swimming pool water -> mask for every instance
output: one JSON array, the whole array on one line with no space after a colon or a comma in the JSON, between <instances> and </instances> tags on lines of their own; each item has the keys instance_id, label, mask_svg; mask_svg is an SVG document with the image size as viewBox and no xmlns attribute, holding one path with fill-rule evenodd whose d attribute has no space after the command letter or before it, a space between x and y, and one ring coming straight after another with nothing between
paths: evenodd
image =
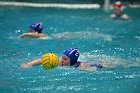
<instances>
[{"instance_id":1,"label":"swimming pool water","mask_svg":"<svg viewBox=\"0 0 140 93\"><path fill-rule=\"evenodd\" d=\"M116 93L139 93L140 91L140 33L140 20L139 16L140 14L139 9L128 9L124 11L131 17L129 21L119 20L115 20L108 18L112 11L106 12L102 9L95 10L91 10L83 9L85 10L75 9L68 9L46 8L40 8L18 7L2 7L1 5L0 10L0 68L0 93L20 93L24 92L29 93L65 93L63 92L70 93L72 92L77 93ZM80 71L76 69L72 69L67 67L59 67L52 70L46 70L41 66L37 66L32 68L26 69L21 69L20 65L27 62L40 57L47 52L53 52L57 54L61 57L61 53L68 47L77 47L80 51L80 61L86 61L91 62L94 60L102 60L110 62L117 65L117 67L112 69L104 69L94 72ZM23 38L17 38L17 36L27 31L28 27L31 23L37 21L42 21L44 26L43 32L49 35L49 39Z\"/></svg>"}]
</instances>

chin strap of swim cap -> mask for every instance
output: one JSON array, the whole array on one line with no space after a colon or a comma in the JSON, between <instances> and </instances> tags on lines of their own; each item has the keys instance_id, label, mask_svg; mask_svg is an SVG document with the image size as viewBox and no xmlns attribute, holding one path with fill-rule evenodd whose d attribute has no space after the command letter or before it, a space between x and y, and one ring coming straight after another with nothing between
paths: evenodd
<instances>
[{"instance_id":1,"label":"chin strap of swim cap","mask_svg":"<svg viewBox=\"0 0 140 93\"><path fill-rule=\"evenodd\" d=\"M79 56L79 53L77 48L72 48L65 50L63 54L67 56L69 59L70 57L70 66L74 65L77 61Z\"/></svg>"},{"instance_id":2,"label":"chin strap of swim cap","mask_svg":"<svg viewBox=\"0 0 140 93\"><path fill-rule=\"evenodd\" d=\"M43 26L41 22L36 22L38 23L34 23L29 26L29 28L34 30L35 31L39 33L42 33L43 27Z\"/></svg>"}]
</instances>

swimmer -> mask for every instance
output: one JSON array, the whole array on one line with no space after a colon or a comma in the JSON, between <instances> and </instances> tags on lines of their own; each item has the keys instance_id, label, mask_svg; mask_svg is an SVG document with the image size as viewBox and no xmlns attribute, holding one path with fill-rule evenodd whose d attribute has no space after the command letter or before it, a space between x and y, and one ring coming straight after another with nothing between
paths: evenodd
<instances>
[{"instance_id":1,"label":"swimmer","mask_svg":"<svg viewBox=\"0 0 140 93\"><path fill-rule=\"evenodd\" d=\"M86 62L82 62L78 60L80 54L79 53L78 49L76 48L71 48L66 50L65 50L62 55L62 60L60 60L59 65L60 66L65 66L77 68L80 70L93 71L94 71L104 68L110 67L110 68L114 67L113 64L112 64L108 62L103 62L101 61L97 62L99 61L91 63ZM28 63L21 65L21 68L27 68L38 65L41 65L42 61L41 63L41 59L37 59L35 60L34 60Z\"/></svg>"},{"instance_id":2,"label":"swimmer","mask_svg":"<svg viewBox=\"0 0 140 93\"><path fill-rule=\"evenodd\" d=\"M24 37L29 37L38 38L43 37L47 37L47 35L42 33L43 27L42 23L41 22L37 22L32 24L29 26L29 31L26 33L21 34L23 35L17 36L21 38Z\"/></svg>"},{"instance_id":3,"label":"swimmer","mask_svg":"<svg viewBox=\"0 0 140 93\"><path fill-rule=\"evenodd\" d=\"M111 18L121 18L126 20L129 19L128 15L123 13L124 6L123 5L120 1L116 1L118 2L115 2L113 6L114 10L114 14L111 15Z\"/></svg>"}]
</instances>

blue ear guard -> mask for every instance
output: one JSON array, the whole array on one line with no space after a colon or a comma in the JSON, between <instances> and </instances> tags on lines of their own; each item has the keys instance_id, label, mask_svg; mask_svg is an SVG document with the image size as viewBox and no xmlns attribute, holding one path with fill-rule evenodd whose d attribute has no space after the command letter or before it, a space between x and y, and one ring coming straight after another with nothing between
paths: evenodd
<instances>
[{"instance_id":1,"label":"blue ear guard","mask_svg":"<svg viewBox=\"0 0 140 93\"><path fill-rule=\"evenodd\" d=\"M77 61L79 56L79 53L77 48L72 48L65 50L63 54L67 56L69 59L70 57L70 66L74 65Z\"/></svg>"},{"instance_id":2,"label":"blue ear guard","mask_svg":"<svg viewBox=\"0 0 140 93\"><path fill-rule=\"evenodd\" d=\"M35 31L39 33L42 33L43 27L41 22L36 22L38 23L34 23L29 26L29 28L34 30Z\"/></svg>"}]
</instances>

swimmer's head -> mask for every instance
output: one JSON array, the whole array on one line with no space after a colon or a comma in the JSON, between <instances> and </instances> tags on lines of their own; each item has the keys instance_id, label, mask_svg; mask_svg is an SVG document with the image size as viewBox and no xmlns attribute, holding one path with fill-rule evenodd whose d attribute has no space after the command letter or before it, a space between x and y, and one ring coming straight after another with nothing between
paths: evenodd
<instances>
[{"instance_id":1,"label":"swimmer's head","mask_svg":"<svg viewBox=\"0 0 140 93\"><path fill-rule=\"evenodd\" d=\"M41 22L37 22L32 24L29 26L30 29L36 32L41 33L42 33L43 27L42 23Z\"/></svg>"},{"instance_id":2,"label":"swimmer's head","mask_svg":"<svg viewBox=\"0 0 140 93\"><path fill-rule=\"evenodd\" d=\"M116 1L113 6L114 8L117 7L115 8L120 8L124 5L120 2L122 1Z\"/></svg>"},{"instance_id":3,"label":"swimmer's head","mask_svg":"<svg viewBox=\"0 0 140 93\"><path fill-rule=\"evenodd\" d=\"M122 1L116 1L115 4L119 4L118 5L123 3L120 2Z\"/></svg>"},{"instance_id":4,"label":"swimmer's head","mask_svg":"<svg viewBox=\"0 0 140 93\"><path fill-rule=\"evenodd\" d=\"M63 52L63 54L69 58L70 60L70 66L74 65L77 61L79 56L79 53L77 48L70 48L68 49Z\"/></svg>"}]
</instances>

